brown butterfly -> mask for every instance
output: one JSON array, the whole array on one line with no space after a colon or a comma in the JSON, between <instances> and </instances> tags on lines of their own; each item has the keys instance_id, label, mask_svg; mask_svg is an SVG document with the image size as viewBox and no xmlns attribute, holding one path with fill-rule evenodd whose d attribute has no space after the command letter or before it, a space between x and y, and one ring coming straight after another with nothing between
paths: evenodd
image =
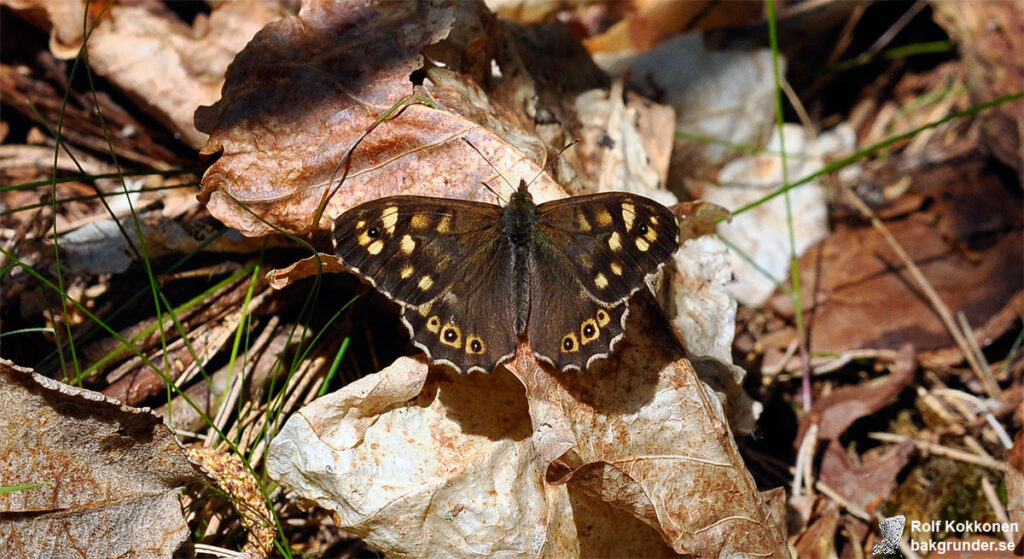
<instances>
[{"instance_id":1,"label":"brown butterfly","mask_svg":"<svg viewBox=\"0 0 1024 559\"><path fill-rule=\"evenodd\" d=\"M678 246L678 222L670 209L645 197L623 193L594 194L535 204L523 181L505 206L462 200L414 196L394 196L371 201L350 209L335 220L332 236L336 253L344 265L402 307L402 317L415 345L425 351L432 362L448 364L460 372L489 371L515 355L518 340L527 338L535 356L561 369L585 370L596 359L608 356L623 335L629 297L638 290L666 263Z\"/></svg>"}]
</instances>

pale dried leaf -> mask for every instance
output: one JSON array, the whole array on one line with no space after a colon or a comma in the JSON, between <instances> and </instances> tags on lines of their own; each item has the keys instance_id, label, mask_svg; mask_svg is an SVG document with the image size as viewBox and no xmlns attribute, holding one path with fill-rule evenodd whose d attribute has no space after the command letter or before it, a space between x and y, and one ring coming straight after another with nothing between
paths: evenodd
<instances>
[{"instance_id":1,"label":"pale dried leaf","mask_svg":"<svg viewBox=\"0 0 1024 559\"><path fill-rule=\"evenodd\" d=\"M789 275L791 254L789 224L792 223L793 252L799 255L828 234L827 211L825 188L819 178L790 191L788 201L780 196L753 208L720 227L719 232L744 255L734 254L732 261L735 279L728 291L740 302L749 306L759 306L775 291L777 282L782 282ZM704 199L734 211L773 192L783 185L782 159L780 155L780 141L777 133L767 147L769 152L733 160L720 171L717 185L707 185L704 190ZM829 158L847 154L853 150L855 140L852 129L842 127L811 140L807 138L803 128L787 124L784 129L789 182L817 173Z\"/></svg>"},{"instance_id":2,"label":"pale dried leaf","mask_svg":"<svg viewBox=\"0 0 1024 559\"><path fill-rule=\"evenodd\" d=\"M676 110L676 127L680 132L720 140L714 143L677 137L672 155L672 165L687 177L709 178L719 166L735 157L740 152L733 146L761 146L767 141L775 124L771 53L767 48L754 51L714 51L705 47L699 33L675 36L649 52L638 56L633 52L595 54L596 63L613 75L629 75L632 88L651 98L659 99ZM783 63L780 71L786 71Z\"/></svg>"},{"instance_id":3,"label":"pale dried leaf","mask_svg":"<svg viewBox=\"0 0 1024 559\"><path fill-rule=\"evenodd\" d=\"M72 549L75 557L171 557L189 538L178 495L183 484L199 479L171 431L149 410L129 407L92 391L72 387L0 360L0 429L7 446L0 467L0 478L5 486L45 483L42 487L0 494L0 509L7 521L0 533L0 548L7 550L31 550L35 556L66 557Z\"/></svg>"},{"instance_id":4,"label":"pale dried leaf","mask_svg":"<svg viewBox=\"0 0 1024 559\"><path fill-rule=\"evenodd\" d=\"M666 543L680 553L748 553L785 556L783 541L736 449L717 398L699 381L668 328L652 323L652 302L634 303L625 337L609 359L596 362L586 374L558 374L541 368L524 346L513 364L527 390L501 369L490 375L448 376L437 372L428 377L422 360L405 359L318 401L291 419L269 448L268 469L276 479L338 515L338 523L393 556L440 555L591 556L583 552L611 545L619 556L662 556ZM636 520L624 523L624 511Z\"/></svg>"}]
</instances>

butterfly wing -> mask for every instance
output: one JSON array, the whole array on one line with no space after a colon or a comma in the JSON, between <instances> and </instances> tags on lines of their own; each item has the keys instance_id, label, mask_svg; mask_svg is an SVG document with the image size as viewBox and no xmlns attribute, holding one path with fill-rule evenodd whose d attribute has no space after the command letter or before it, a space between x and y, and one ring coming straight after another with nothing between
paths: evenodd
<instances>
[{"instance_id":1,"label":"butterfly wing","mask_svg":"<svg viewBox=\"0 0 1024 559\"><path fill-rule=\"evenodd\" d=\"M624 321L627 311L626 299L646 284L678 247L678 225L674 214L664 206L646 198L624 193L608 193L566 199L543 204L537 207L537 231L531 265L529 337L533 353L560 368L584 370L595 359L609 355L624 332Z\"/></svg>"},{"instance_id":2,"label":"butterfly wing","mask_svg":"<svg viewBox=\"0 0 1024 559\"><path fill-rule=\"evenodd\" d=\"M624 333L624 318L628 306L624 304L606 305L598 302L591 298L576 276L572 275L567 263L560 254L540 248L535 251L530 272L530 313L528 327L530 344L534 355L560 369L586 370L592 361L609 355Z\"/></svg>"},{"instance_id":3,"label":"butterfly wing","mask_svg":"<svg viewBox=\"0 0 1024 559\"><path fill-rule=\"evenodd\" d=\"M635 292L664 265L678 247L679 228L676 217L670 209L645 197L624 193L603 193L554 201L537 206L538 229L542 237L538 244L551 246L559 252L580 284L593 299L604 304L620 304Z\"/></svg>"},{"instance_id":4,"label":"butterfly wing","mask_svg":"<svg viewBox=\"0 0 1024 559\"><path fill-rule=\"evenodd\" d=\"M460 372L489 371L514 354L517 338L512 326L514 321L510 245L495 231L500 225L501 208L490 204L428 197L396 196L368 202L346 212L335 221L332 236L337 254L345 266L402 306L402 318L416 346L424 350L432 362L447 363Z\"/></svg>"}]
</instances>

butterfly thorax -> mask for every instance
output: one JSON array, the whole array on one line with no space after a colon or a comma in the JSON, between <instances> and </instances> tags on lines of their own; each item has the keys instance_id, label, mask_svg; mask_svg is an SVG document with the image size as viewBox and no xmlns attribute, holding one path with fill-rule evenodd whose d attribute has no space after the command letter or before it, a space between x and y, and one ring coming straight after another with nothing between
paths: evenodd
<instances>
[{"instance_id":1,"label":"butterfly thorax","mask_svg":"<svg viewBox=\"0 0 1024 559\"><path fill-rule=\"evenodd\" d=\"M525 183L521 183L519 189L511 197L507 205L503 208L502 217L502 234L507 238L519 253L528 252L530 243L534 236L536 220L536 206L533 201L532 197L526 189Z\"/></svg>"}]
</instances>

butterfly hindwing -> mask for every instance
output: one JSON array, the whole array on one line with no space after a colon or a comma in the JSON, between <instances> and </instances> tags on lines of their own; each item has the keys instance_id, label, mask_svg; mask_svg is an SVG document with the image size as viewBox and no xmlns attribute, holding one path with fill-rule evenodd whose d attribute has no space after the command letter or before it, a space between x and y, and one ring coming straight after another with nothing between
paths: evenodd
<instances>
[{"instance_id":1,"label":"butterfly hindwing","mask_svg":"<svg viewBox=\"0 0 1024 559\"><path fill-rule=\"evenodd\" d=\"M604 306L591 298L567 268L563 261L551 253L541 253L535 256L534 265L531 269L531 284L530 288L531 308L528 328L531 348L535 355L562 370L570 369L585 370L593 360L610 354L614 345L622 336L624 331L622 321L627 305Z\"/></svg>"},{"instance_id":2,"label":"butterfly hindwing","mask_svg":"<svg viewBox=\"0 0 1024 559\"><path fill-rule=\"evenodd\" d=\"M500 225L501 208L494 205L456 200L409 196L396 196L365 203L345 213L335 221L333 235L336 253L346 266L403 307L403 319L416 345L427 352L432 361L446 362L461 372L476 370L491 371L498 362L514 353L516 342L512 302L513 285L509 267L499 263L510 263L509 245L502 242L495 229Z\"/></svg>"},{"instance_id":3,"label":"butterfly hindwing","mask_svg":"<svg viewBox=\"0 0 1024 559\"><path fill-rule=\"evenodd\" d=\"M484 300L492 294L486 290L477 290L462 300L452 299L444 295L424 306L403 309L402 321L408 328L414 344L425 351L432 362L446 363L462 373L481 372L490 372L500 363L513 356L516 348L516 335L512 328L511 304L500 304L504 301ZM503 294L495 294L499 300L508 296Z\"/></svg>"},{"instance_id":4,"label":"butterfly hindwing","mask_svg":"<svg viewBox=\"0 0 1024 559\"><path fill-rule=\"evenodd\" d=\"M675 215L666 207L645 197L624 193L604 193L565 199L546 203L537 207L537 227L550 245L563 253L571 268L567 272L575 275L581 285L592 298L605 304L619 304L640 288L669 258L678 247L678 225Z\"/></svg>"}]
</instances>

